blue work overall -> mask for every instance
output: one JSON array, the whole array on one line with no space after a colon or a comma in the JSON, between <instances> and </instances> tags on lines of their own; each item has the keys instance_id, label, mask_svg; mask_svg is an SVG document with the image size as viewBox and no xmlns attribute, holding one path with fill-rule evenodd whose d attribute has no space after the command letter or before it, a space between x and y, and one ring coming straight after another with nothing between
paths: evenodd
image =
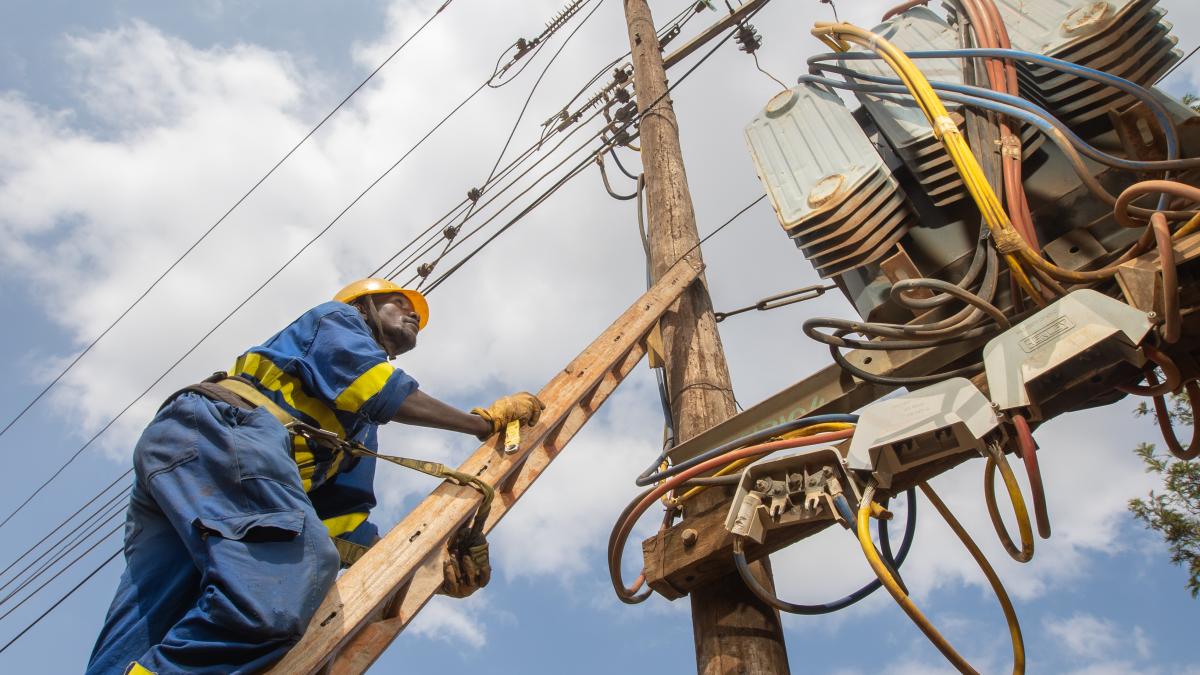
<instances>
[{"instance_id":1,"label":"blue work overall","mask_svg":"<svg viewBox=\"0 0 1200 675\"><path fill-rule=\"evenodd\" d=\"M297 642L335 577L340 563L331 535L367 544L376 530L365 518L375 499L371 489L374 461L330 455L292 436L266 408L244 409L188 391L165 404L144 432L134 451L135 480L124 533L126 567L89 663L87 675L127 673L250 673L264 671ZM240 357L234 371L297 418L375 448L376 427L388 420L418 384L401 370L392 367L355 310L341 303L326 303L310 311L262 345Z\"/></svg>"}]
</instances>

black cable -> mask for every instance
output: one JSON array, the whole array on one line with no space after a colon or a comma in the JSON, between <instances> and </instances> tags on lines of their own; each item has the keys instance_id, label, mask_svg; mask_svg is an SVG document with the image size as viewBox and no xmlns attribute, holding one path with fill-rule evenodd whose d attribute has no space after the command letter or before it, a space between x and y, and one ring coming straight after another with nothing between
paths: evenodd
<instances>
[{"instance_id":1,"label":"black cable","mask_svg":"<svg viewBox=\"0 0 1200 675\"><path fill-rule=\"evenodd\" d=\"M549 188L483 242L434 281L426 292L427 295L434 290L447 278L463 266L477 254L526 215L534 210L567 182L583 171L593 160L594 154L586 158L569 171Z\"/></svg>"},{"instance_id":2,"label":"black cable","mask_svg":"<svg viewBox=\"0 0 1200 675\"><path fill-rule=\"evenodd\" d=\"M558 48L546 63L538 77L532 85L500 151L483 184L490 183L496 172L519 127L522 120L539 86L554 63L564 50L571 40L601 6L601 2L597 0L593 7L562 41ZM448 252L453 242L453 238L448 238L441 254L430 263L428 270L432 271L440 262ZM464 221L471 215L477 202L472 201L464 217ZM428 277L423 275L417 285L419 291Z\"/></svg>"},{"instance_id":3,"label":"black cable","mask_svg":"<svg viewBox=\"0 0 1200 675\"><path fill-rule=\"evenodd\" d=\"M620 194L615 192L608 178L603 159L603 154L599 154L594 161L598 166L604 187L606 191L612 198L623 201L627 201L637 198L640 193L640 180L636 189L635 187L635 192L625 195Z\"/></svg>"},{"instance_id":4,"label":"black cable","mask_svg":"<svg viewBox=\"0 0 1200 675\"><path fill-rule=\"evenodd\" d=\"M598 111L591 114L588 118L576 123L563 139L530 166L525 169L514 179L461 220L455 228L461 228L466 222L501 196L550 156L569 139L600 114ZM530 146L520 155L507 165L490 183L480 186L479 198L490 193L490 185L502 181L514 172L519 165L541 149L546 142L557 134L559 130L543 138ZM435 235L418 251L412 254L384 276L393 281L403 270L408 268L421 257L436 247L439 238ZM386 262L380 266L372 276L398 256L394 255ZM410 242L405 248L414 243ZM591 138L598 137L598 133ZM427 232L432 228L427 228Z\"/></svg>"},{"instance_id":5,"label":"black cable","mask_svg":"<svg viewBox=\"0 0 1200 675\"><path fill-rule=\"evenodd\" d=\"M495 233L431 284L427 292L431 292L447 278L461 267L522 217L542 202L565 182L579 173L577 166L564 180L560 180L549 192L542 195L533 204L522 211L517 218L511 220ZM738 32L734 29L721 39L699 59L677 80L668 86L660 96L644 108L642 113L625 123L626 128L647 112L650 111L703 64ZM746 207L723 225L700 241L684 254L685 256L718 232L764 197L764 195ZM601 152L607 151L606 147Z\"/></svg>"},{"instance_id":6,"label":"black cable","mask_svg":"<svg viewBox=\"0 0 1200 675\"><path fill-rule=\"evenodd\" d=\"M96 541L75 559L59 570L39 586L2 614L0 614L0 621L6 618L45 588L59 577L89 554L97 547L105 541L122 530L124 525L119 523L118 525L110 530L101 538Z\"/></svg>"},{"instance_id":7,"label":"black cable","mask_svg":"<svg viewBox=\"0 0 1200 675\"><path fill-rule=\"evenodd\" d=\"M78 525L22 568L0 587L0 592L20 580L20 584L0 599L0 605L4 605L33 580L39 577L69 552L82 540L90 537L119 515L126 507L120 498L128 495L127 490L117 494ZM29 573L38 563L42 564L34 572ZM60 546L66 546L65 550L59 551ZM49 561L42 563L48 557Z\"/></svg>"},{"instance_id":8,"label":"black cable","mask_svg":"<svg viewBox=\"0 0 1200 675\"><path fill-rule=\"evenodd\" d=\"M67 459L61 466L0 522L1 529L21 511L104 433L118 420L143 398L185 359L282 272L306 250L338 222L348 211L456 113L487 86L485 82L460 102L412 146L394 163L373 181L330 222L294 254L247 297L206 333L132 401L105 424ZM133 470L128 470L116 479L118 481L129 475Z\"/></svg>"},{"instance_id":9,"label":"black cable","mask_svg":"<svg viewBox=\"0 0 1200 675\"><path fill-rule=\"evenodd\" d=\"M411 247L417 244L419 240L429 234L442 223L455 217L455 212L468 205L469 198L465 198L454 206L442 216L432 223L424 230L418 234L370 273L367 277L375 277L386 267Z\"/></svg>"},{"instance_id":10,"label":"black cable","mask_svg":"<svg viewBox=\"0 0 1200 675\"><path fill-rule=\"evenodd\" d=\"M445 0L439 8L386 58L260 178L212 225L179 256L114 320L78 354L14 417L0 430L1 437L20 419L122 320L169 274L237 208L337 112L406 46L426 28L453 0Z\"/></svg>"},{"instance_id":11,"label":"black cable","mask_svg":"<svg viewBox=\"0 0 1200 675\"><path fill-rule=\"evenodd\" d=\"M702 453L685 461L660 470L660 465L668 458L665 452L635 479L635 484L640 487L649 486L667 479L683 471L742 447L764 442L772 438L791 431L818 424L833 423L856 424L859 415L851 414L834 414L809 415L743 435Z\"/></svg>"},{"instance_id":12,"label":"black cable","mask_svg":"<svg viewBox=\"0 0 1200 675\"><path fill-rule=\"evenodd\" d=\"M17 563L35 550L43 543L64 527L77 516L103 496L106 493L132 472L131 469L120 476L65 519L53 529L6 566L0 573L0 578L14 567Z\"/></svg>"},{"instance_id":13,"label":"black cable","mask_svg":"<svg viewBox=\"0 0 1200 675\"><path fill-rule=\"evenodd\" d=\"M477 233L484 227L502 215L505 209L509 208L519 199L534 188L554 171L585 149L587 145L600 136L603 130L599 130L587 139L576 149L571 151L554 166L537 178L485 220L465 235L456 239L448 251L454 251ZM512 188L536 168L551 157L555 151L569 140L571 136L583 127L579 126L566 136L551 150L525 169L515 178L490 198L480 209L485 208ZM409 279L404 285L409 285L418 278L419 274ZM395 279L395 275L390 275L390 279Z\"/></svg>"},{"instance_id":14,"label":"black cable","mask_svg":"<svg viewBox=\"0 0 1200 675\"><path fill-rule=\"evenodd\" d=\"M1162 81L1187 61L1200 50L1200 44L1194 48L1185 56L1155 81L1155 85Z\"/></svg>"},{"instance_id":15,"label":"black cable","mask_svg":"<svg viewBox=\"0 0 1200 675\"><path fill-rule=\"evenodd\" d=\"M742 547L744 537L735 537L733 555L736 568L747 587L763 602L781 611L803 615L823 615L844 609L864 599L882 586L881 581L877 578L848 595L832 602L812 605L794 604L783 600L766 590L750 572ZM879 520L880 543L886 563L893 568L893 574L900 568L908 554L915 531L916 514L915 488L909 488L906 493L908 504L905 535L899 553L893 558L891 554L889 537L885 533L888 527L886 520ZM840 516L851 524L850 533L855 533L855 516L850 510L844 494L833 497Z\"/></svg>"},{"instance_id":16,"label":"black cable","mask_svg":"<svg viewBox=\"0 0 1200 675\"><path fill-rule=\"evenodd\" d=\"M111 562L122 554L123 548L118 548L112 555L81 580L71 589L61 597L52 605L23 629L0 649L0 653L4 652L13 644L22 637L48 615Z\"/></svg>"},{"instance_id":17,"label":"black cable","mask_svg":"<svg viewBox=\"0 0 1200 675\"><path fill-rule=\"evenodd\" d=\"M16 508L0 522L1 529L67 467L102 434L144 397L204 342L286 269L301 255L327 232L352 208L439 128L481 91L486 87L481 84L476 90L466 97L414 144L395 162L376 178L326 225L311 238L285 262L223 318L203 335L200 339L173 363L133 400L86 442L63 464Z\"/></svg>"}]
</instances>

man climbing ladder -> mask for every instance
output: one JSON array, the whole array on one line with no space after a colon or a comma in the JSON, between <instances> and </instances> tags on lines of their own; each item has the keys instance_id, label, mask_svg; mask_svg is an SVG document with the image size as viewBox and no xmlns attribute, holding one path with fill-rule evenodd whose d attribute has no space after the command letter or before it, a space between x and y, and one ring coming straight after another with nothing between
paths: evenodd
<instances>
[{"instance_id":1,"label":"man climbing ladder","mask_svg":"<svg viewBox=\"0 0 1200 675\"><path fill-rule=\"evenodd\" d=\"M89 663L88 675L119 673L252 673L268 668L298 641L340 566L352 563L379 535L366 516L375 503L373 484L378 425L393 421L488 437L512 422L535 425L543 407L536 397L522 392L465 413L420 391L414 378L387 362L415 347L418 333L428 322L428 304L420 293L380 279L363 279L343 288L332 301L313 308L267 341L239 357L231 374L219 373L170 397L144 432L134 451L135 482L127 517L125 548L126 567ZM479 531L463 530L446 565L443 593L462 598L488 582L487 545Z\"/></svg>"}]
</instances>

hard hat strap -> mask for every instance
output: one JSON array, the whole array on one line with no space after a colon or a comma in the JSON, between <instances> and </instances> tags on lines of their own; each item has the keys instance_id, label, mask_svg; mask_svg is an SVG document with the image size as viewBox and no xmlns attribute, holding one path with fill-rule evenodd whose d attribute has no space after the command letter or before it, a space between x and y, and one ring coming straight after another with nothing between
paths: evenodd
<instances>
[{"instance_id":1,"label":"hard hat strap","mask_svg":"<svg viewBox=\"0 0 1200 675\"><path fill-rule=\"evenodd\" d=\"M396 356L389 348L386 342L381 320L374 299L373 295L367 295L363 297L367 308L367 312L375 339L387 355L388 360L393 360Z\"/></svg>"}]
</instances>

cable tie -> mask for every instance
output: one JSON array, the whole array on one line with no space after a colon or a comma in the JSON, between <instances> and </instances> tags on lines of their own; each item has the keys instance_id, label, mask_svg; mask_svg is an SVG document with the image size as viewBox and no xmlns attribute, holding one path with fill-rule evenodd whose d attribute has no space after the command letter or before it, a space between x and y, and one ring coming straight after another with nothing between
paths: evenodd
<instances>
[{"instance_id":1,"label":"cable tie","mask_svg":"<svg viewBox=\"0 0 1200 675\"><path fill-rule=\"evenodd\" d=\"M1017 159L1021 159L1021 142L1019 137L1011 134L1001 138L996 141L997 145L1000 146L1000 151L1003 156L1012 157Z\"/></svg>"},{"instance_id":2,"label":"cable tie","mask_svg":"<svg viewBox=\"0 0 1200 675\"><path fill-rule=\"evenodd\" d=\"M959 133L958 124L948 115L942 115L933 119L933 133L938 140L942 139L944 135L952 133Z\"/></svg>"},{"instance_id":3,"label":"cable tie","mask_svg":"<svg viewBox=\"0 0 1200 675\"><path fill-rule=\"evenodd\" d=\"M995 247L998 252L1005 255L1015 253L1023 249L1023 240L1019 234L1014 230L1010 228L1006 228L993 232L993 238Z\"/></svg>"}]
</instances>

